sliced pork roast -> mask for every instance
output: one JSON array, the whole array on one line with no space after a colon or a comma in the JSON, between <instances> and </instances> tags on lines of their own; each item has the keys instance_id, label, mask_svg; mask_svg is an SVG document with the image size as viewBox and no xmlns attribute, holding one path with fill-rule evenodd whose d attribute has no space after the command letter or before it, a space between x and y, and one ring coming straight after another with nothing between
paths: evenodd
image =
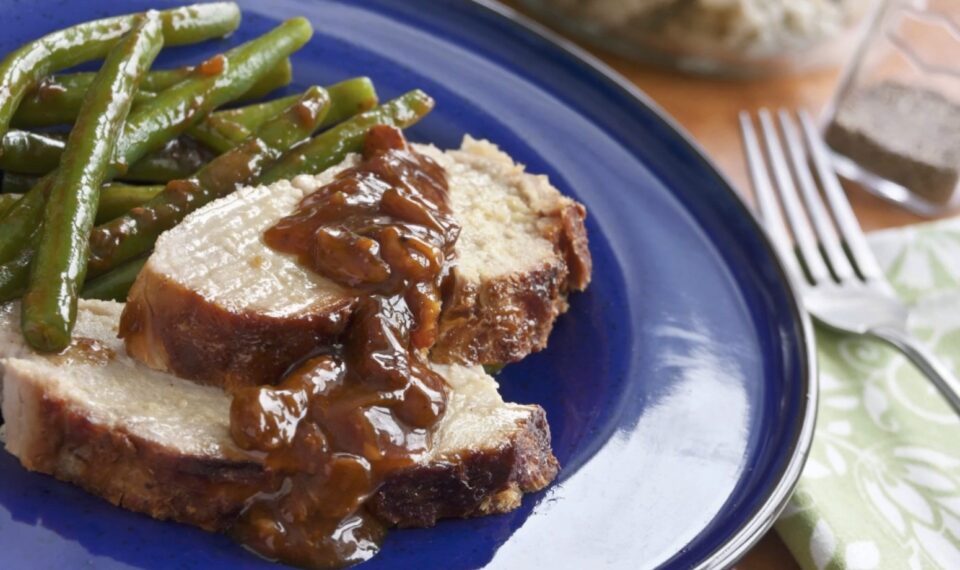
<instances>
[{"instance_id":1,"label":"sliced pork roast","mask_svg":"<svg viewBox=\"0 0 960 570\"><path fill-rule=\"evenodd\" d=\"M0 305L0 366L6 447L28 469L43 472L72 483L128 509L213 530L226 529L252 493L271 484L262 463L233 444L229 430L230 397L223 391L152 370L128 357L116 332L123 304L81 301L73 345L60 355L40 355L25 346L19 331L18 304ZM391 474L369 506L385 523L403 526L431 526L438 518L475 516L509 511L518 505L522 493L540 490L555 477L558 467L550 449L549 429L542 408L502 402L495 380L475 366L436 365L451 388L447 411L435 432L430 455L412 467Z\"/></svg>"},{"instance_id":2,"label":"sliced pork roast","mask_svg":"<svg viewBox=\"0 0 960 570\"><path fill-rule=\"evenodd\" d=\"M293 363L317 346L332 343L345 326L357 301L353 293L298 264L292 256L278 253L265 245L261 234L279 219L291 213L305 196L331 181L338 172L357 163L353 155L339 165L317 176L302 176L266 187L245 188L194 213L176 228L165 233L131 291L122 324L128 353L154 369L225 388L272 383ZM443 152L431 146L414 145L418 151L437 161L448 172L450 206L462 229L457 246L457 264L447 288L438 339L430 355L434 362L469 365L513 362L544 347L556 317L567 309L567 292L584 289L590 280L591 262L584 226L585 209L560 193L542 176L531 175L491 144L466 138L460 150Z\"/></svg>"}]
</instances>

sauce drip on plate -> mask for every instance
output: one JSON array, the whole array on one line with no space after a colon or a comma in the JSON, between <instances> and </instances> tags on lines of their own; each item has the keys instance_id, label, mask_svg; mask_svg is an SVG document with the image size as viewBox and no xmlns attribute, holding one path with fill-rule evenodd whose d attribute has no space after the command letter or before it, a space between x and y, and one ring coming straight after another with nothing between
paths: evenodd
<instances>
[{"instance_id":1,"label":"sauce drip on plate","mask_svg":"<svg viewBox=\"0 0 960 570\"><path fill-rule=\"evenodd\" d=\"M446 406L446 383L427 364L424 353L434 343L441 304L441 284L451 268L459 228L448 209L446 173L439 165L410 148L398 129L383 126L370 129L360 164L339 174L334 181L303 199L295 212L264 232L265 243L276 250L296 255L301 264L356 292L360 301L341 344L321 349L297 366L278 385L240 389L234 396L231 412L231 433L240 447L264 454L267 467L277 475L278 487L252 497L232 533L235 538L265 557L312 568L340 567L365 560L376 554L386 529L363 507L389 473L413 464L428 451L432 429L442 417Z\"/></svg>"}]
</instances>

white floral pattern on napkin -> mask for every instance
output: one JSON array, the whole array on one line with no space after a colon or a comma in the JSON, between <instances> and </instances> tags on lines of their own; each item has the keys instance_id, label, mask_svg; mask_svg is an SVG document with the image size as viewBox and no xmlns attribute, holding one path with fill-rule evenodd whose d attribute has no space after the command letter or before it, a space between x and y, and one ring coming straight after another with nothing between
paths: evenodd
<instances>
[{"instance_id":1,"label":"white floral pattern on napkin","mask_svg":"<svg viewBox=\"0 0 960 570\"><path fill-rule=\"evenodd\" d=\"M795 495L775 527L803 569L960 569L960 422L933 387L897 352L881 343L817 329L821 391L818 423L812 453ZM901 297L914 304L909 328L960 375L960 219L874 233L869 239L877 257Z\"/></svg>"}]
</instances>

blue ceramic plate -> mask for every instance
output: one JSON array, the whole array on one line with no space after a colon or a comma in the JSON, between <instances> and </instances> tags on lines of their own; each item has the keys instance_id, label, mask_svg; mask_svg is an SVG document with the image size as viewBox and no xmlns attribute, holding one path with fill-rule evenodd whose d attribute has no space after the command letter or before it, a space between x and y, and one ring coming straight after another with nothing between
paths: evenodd
<instances>
[{"instance_id":1,"label":"blue ceramic plate","mask_svg":"<svg viewBox=\"0 0 960 570\"><path fill-rule=\"evenodd\" d=\"M437 109L411 132L411 138L453 148L465 133L494 141L533 172L547 174L560 189L586 204L595 272L590 291L572 297L570 311L558 322L548 349L504 370L500 378L506 399L544 405L552 427L554 448L563 468L559 480L542 493L526 497L520 510L502 516L442 523L433 529L392 532L379 556L363 568L631 568L721 566L732 563L770 526L797 479L810 439L816 402L808 326L762 233L727 183L679 131L641 96L581 52L489 5L460 1L251 1L244 2L244 24L230 40L164 53L162 65L185 64L264 32L283 19L302 14L314 23L317 35L294 59L296 80L289 92L362 74L372 76L384 99L418 86L436 97ZM12 457L0 453L0 568L274 569L221 536L123 511L68 485L22 470ZM165 0L5 1L0 26L0 53L54 29L96 17L171 4Z\"/></svg>"}]
</instances>

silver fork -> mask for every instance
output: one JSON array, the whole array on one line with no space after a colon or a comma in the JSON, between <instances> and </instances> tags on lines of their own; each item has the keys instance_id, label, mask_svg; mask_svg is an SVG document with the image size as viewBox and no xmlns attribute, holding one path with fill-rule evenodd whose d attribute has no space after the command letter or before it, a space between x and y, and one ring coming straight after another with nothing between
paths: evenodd
<instances>
[{"instance_id":1,"label":"silver fork","mask_svg":"<svg viewBox=\"0 0 960 570\"><path fill-rule=\"evenodd\" d=\"M960 398L956 390L957 380L949 370L907 331L908 308L895 295L866 243L864 236L830 163L826 149L809 114L802 110L798 112L802 133L802 137L792 116L782 109L778 115L783 144L770 113L764 108L758 114L770 171L759 144L750 114L744 111L740 115L741 133L756 197L759 218L800 292L805 307L818 322L842 332L878 338L899 349L929 378L955 411L960 415ZM780 203L787 219L784 224ZM827 200L825 204L821 197L821 189Z\"/></svg>"}]
</instances>

